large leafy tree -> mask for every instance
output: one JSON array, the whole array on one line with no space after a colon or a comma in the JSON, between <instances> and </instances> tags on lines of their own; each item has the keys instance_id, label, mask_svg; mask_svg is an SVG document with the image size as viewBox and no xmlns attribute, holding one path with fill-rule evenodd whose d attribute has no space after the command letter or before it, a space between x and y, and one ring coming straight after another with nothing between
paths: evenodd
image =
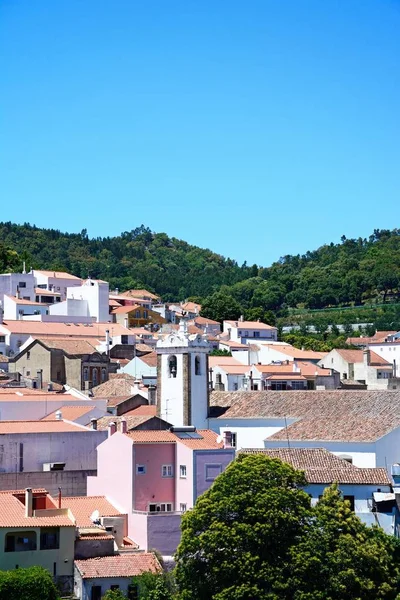
<instances>
[{"instance_id":1,"label":"large leafy tree","mask_svg":"<svg viewBox=\"0 0 400 600\"><path fill-rule=\"evenodd\" d=\"M209 490L199 498L194 509L185 514L182 520L182 540L177 552L176 576L183 600L227 600L274 599L285 597L281 595L287 587L292 546L305 536L311 514L310 499L300 487L306 484L303 474L277 460L270 460L260 455L242 455L217 479Z\"/></svg>"},{"instance_id":2,"label":"large leafy tree","mask_svg":"<svg viewBox=\"0 0 400 600\"><path fill-rule=\"evenodd\" d=\"M0 600L59 600L59 595L49 571L38 566L27 568L22 568L10 571L0 571Z\"/></svg>"},{"instance_id":3,"label":"large leafy tree","mask_svg":"<svg viewBox=\"0 0 400 600\"><path fill-rule=\"evenodd\" d=\"M185 514L182 520L182 540L177 552L176 576L181 600L355 600L396 599L400 591L399 546L397 541L377 528L368 528L351 512L349 504L343 500L337 487L328 488L315 508L311 506L309 496L301 489L306 483L303 474L278 460L259 455L241 455L215 482L211 488L199 498L194 509Z\"/></svg>"},{"instance_id":4,"label":"large leafy tree","mask_svg":"<svg viewBox=\"0 0 400 600\"><path fill-rule=\"evenodd\" d=\"M213 294L205 299L203 303L202 302L201 316L221 322L224 320L237 320L242 313L242 307L232 296L224 291L220 291Z\"/></svg>"}]
</instances>

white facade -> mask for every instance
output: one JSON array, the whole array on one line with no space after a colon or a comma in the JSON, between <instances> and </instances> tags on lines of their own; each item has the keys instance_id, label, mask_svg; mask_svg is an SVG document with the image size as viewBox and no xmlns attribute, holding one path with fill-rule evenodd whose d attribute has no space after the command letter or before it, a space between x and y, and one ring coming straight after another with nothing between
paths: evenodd
<instances>
[{"instance_id":1,"label":"white facade","mask_svg":"<svg viewBox=\"0 0 400 600\"><path fill-rule=\"evenodd\" d=\"M386 360L393 365L393 377L400 377L400 343L398 339L396 340L398 341L374 343L368 345L369 349L376 353L378 355Z\"/></svg>"},{"instance_id":2,"label":"white facade","mask_svg":"<svg viewBox=\"0 0 400 600\"><path fill-rule=\"evenodd\" d=\"M59 315L77 317L89 317L96 322L106 322L110 321L109 308L109 288L108 283L89 279L79 286L68 287L66 300L52 305L49 310L51 315Z\"/></svg>"},{"instance_id":3,"label":"white facade","mask_svg":"<svg viewBox=\"0 0 400 600\"><path fill-rule=\"evenodd\" d=\"M369 353L367 349L363 351L363 361L351 363L343 357L339 351L332 349L326 357L319 361L318 365L322 367L334 369L335 371L339 372L341 381L348 379L361 382L366 384L368 390L386 390L388 387L388 383L393 371L390 366L379 368L380 367L370 365Z\"/></svg>"},{"instance_id":4,"label":"white facade","mask_svg":"<svg viewBox=\"0 0 400 600\"><path fill-rule=\"evenodd\" d=\"M0 274L0 302L4 303L4 295L15 296L19 293L21 298L32 301L35 301L35 279L31 273L11 273L7 274Z\"/></svg>"},{"instance_id":5,"label":"white facade","mask_svg":"<svg viewBox=\"0 0 400 600\"><path fill-rule=\"evenodd\" d=\"M250 343L254 341L265 341L272 342L277 340L277 328L268 326L263 323L242 321L223 321L223 332L229 334L230 340L242 343Z\"/></svg>"},{"instance_id":6,"label":"white facade","mask_svg":"<svg viewBox=\"0 0 400 600\"><path fill-rule=\"evenodd\" d=\"M208 404L208 362L207 358L210 348L208 343L199 335L188 335L185 322L181 322L179 331L171 333L166 338L158 340L156 348L157 354L161 356L161 370L158 374L158 400L161 418L176 426L194 425L199 429L207 428Z\"/></svg>"},{"instance_id":7,"label":"white facade","mask_svg":"<svg viewBox=\"0 0 400 600\"><path fill-rule=\"evenodd\" d=\"M65 300L67 296L67 288L69 287L81 285L81 279L65 273L47 271L33 270L33 275L36 283L36 287L46 290L57 292L59 292L62 300Z\"/></svg>"},{"instance_id":8,"label":"white facade","mask_svg":"<svg viewBox=\"0 0 400 600\"><path fill-rule=\"evenodd\" d=\"M28 315L35 315L39 320L42 315L48 315L48 307L49 306L33 302L32 300L32 304L26 303L23 301L20 302L18 298L7 296L9 295L4 295L3 302L3 316L4 320L18 320L23 318Z\"/></svg>"}]
</instances>

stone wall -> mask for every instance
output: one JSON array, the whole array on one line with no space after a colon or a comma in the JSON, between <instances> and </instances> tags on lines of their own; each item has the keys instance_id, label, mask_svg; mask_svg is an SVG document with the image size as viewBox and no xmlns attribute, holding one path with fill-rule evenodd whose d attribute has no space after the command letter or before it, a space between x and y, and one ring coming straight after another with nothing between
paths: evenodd
<instances>
[{"instance_id":1,"label":"stone wall","mask_svg":"<svg viewBox=\"0 0 400 600\"><path fill-rule=\"evenodd\" d=\"M97 470L86 470L83 471L36 472L16 473L0 473L0 491L30 488L43 488L47 490L49 494L57 498L58 494L58 488L61 488L63 496L83 496L87 495L87 476L97 476Z\"/></svg>"}]
</instances>

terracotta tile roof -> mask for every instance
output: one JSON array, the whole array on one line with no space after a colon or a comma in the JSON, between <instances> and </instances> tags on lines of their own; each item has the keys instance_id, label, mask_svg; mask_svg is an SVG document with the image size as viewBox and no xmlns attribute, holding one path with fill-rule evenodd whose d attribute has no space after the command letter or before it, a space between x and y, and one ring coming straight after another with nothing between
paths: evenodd
<instances>
[{"instance_id":1,"label":"terracotta tile roof","mask_svg":"<svg viewBox=\"0 0 400 600\"><path fill-rule=\"evenodd\" d=\"M138 352L149 353L153 351L153 348L146 344L140 343L135 345L136 349ZM142 358L141 356L140 358Z\"/></svg>"},{"instance_id":2,"label":"terracotta tile roof","mask_svg":"<svg viewBox=\"0 0 400 600\"><path fill-rule=\"evenodd\" d=\"M197 433L202 436L201 439L179 438L177 434L167 430L162 431L158 430L135 430L126 434L136 443L176 443L177 441L182 443L193 450L200 449L216 449L224 447L222 442L217 442L218 435L214 432L210 430L197 430Z\"/></svg>"},{"instance_id":3,"label":"terracotta tile roof","mask_svg":"<svg viewBox=\"0 0 400 600\"><path fill-rule=\"evenodd\" d=\"M100 341L93 338L86 339L82 338L72 339L68 337L63 338L59 337L55 338L42 338L38 337L35 339L46 347L46 348L63 350L67 355L77 355L81 356L83 355L97 353L98 351L96 347L100 342Z\"/></svg>"},{"instance_id":4,"label":"terracotta tile roof","mask_svg":"<svg viewBox=\"0 0 400 600\"><path fill-rule=\"evenodd\" d=\"M373 336L367 337L362 336L356 337L351 337L347 338L346 343L349 344L359 346L365 346L371 343L376 343L385 342L386 338L393 335L397 333L396 331L377 331Z\"/></svg>"},{"instance_id":5,"label":"terracotta tile roof","mask_svg":"<svg viewBox=\"0 0 400 600\"><path fill-rule=\"evenodd\" d=\"M141 356L137 358L144 362L147 366L152 367L157 367L157 356L156 352L152 352Z\"/></svg>"},{"instance_id":6,"label":"terracotta tile roof","mask_svg":"<svg viewBox=\"0 0 400 600\"><path fill-rule=\"evenodd\" d=\"M82 281L80 278L66 272L53 271L49 270L34 270L33 272L35 275L38 274L52 278L70 279Z\"/></svg>"},{"instance_id":7,"label":"terracotta tile roof","mask_svg":"<svg viewBox=\"0 0 400 600\"><path fill-rule=\"evenodd\" d=\"M109 301L109 306L115 308L121 307L121 304L117 300L111 299Z\"/></svg>"},{"instance_id":8,"label":"terracotta tile roof","mask_svg":"<svg viewBox=\"0 0 400 600\"><path fill-rule=\"evenodd\" d=\"M146 552L133 552L135 553L101 557L75 561L75 565L78 569L83 579L90 579L112 577L112 578L127 577L133 577L145 572L157 572L162 570L155 554Z\"/></svg>"},{"instance_id":9,"label":"terracotta tile roof","mask_svg":"<svg viewBox=\"0 0 400 600\"><path fill-rule=\"evenodd\" d=\"M216 366L235 365L239 365L243 364L241 363L236 359L230 356L210 356L208 357L209 367L213 368Z\"/></svg>"},{"instance_id":10,"label":"terracotta tile roof","mask_svg":"<svg viewBox=\"0 0 400 600\"><path fill-rule=\"evenodd\" d=\"M225 324L226 322L229 326L243 330L276 330L277 328L269 325L262 322L254 321L255 322L249 321L224 321Z\"/></svg>"},{"instance_id":11,"label":"terracotta tile roof","mask_svg":"<svg viewBox=\"0 0 400 600\"><path fill-rule=\"evenodd\" d=\"M151 338L153 337L153 333L143 327L133 327L129 329L130 333L140 337L141 336L146 336Z\"/></svg>"},{"instance_id":12,"label":"terracotta tile roof","mask_svg":"<svg viewBox=\"0 0 400 600\"><path fill-rule=\"evenodd\" d=\"M80 425L62 420L39 420L35 421L31 421L0 421L0 435L19 434L59 433L72 432L87 432L89 429Z\"/></svg>"},{"instance_id":13,"label":"terracotta tile roof","mask_svg":"<svg viewBox=\"0 0 400 600\"><path fill-rule=\"evenodd\" d=\"M0 402L7 402L14 401L18 402L35 401L35 402L40 401L46 402L52 400L58 400L61 396L63 400L73 403L78 402L82 403L82 398L78 399L70 394L64 393L61 395L57 392L47 392L42 390L29 388L11 388L0 388Z\"/></svg>"},{"instance_id":14,"label":"terracotta tile roof","mask_svg":"<svg viewBox=\"0 0 400 600\"><path fill-rule=\"evenodd\" d=\"M202 336L204 335L204 331L194 325L187 324L187 332L191 335L198 335ZM171 324L169 323L166 325L168 332L174 331L178 331L179 329L179 325L177 324Z\"/></svg>"},{"instance_id":15,"label":"terracotta tile roof","mask_svg":"<svg viewBox=\"0 0 400 600\"><path fill-rule=\"evenodd\" d=\"M317 391L213 392L210 397L211 413L222 419L249 418L255 419L280 418L297 419L287 429L279 432L268 438L268 441L287 440L287 433L291 440L372 442L400 426L400 391L333 390L331 391Z\"/></svg>"},{"instance_id":16,"label":"terracotta tile roof","mask_svg":"<svg viewBox=\"0 0 400 600\"><path fill-rule=\"evenodd\" d=\"M302 380L306 381L306 377L298 373L292 373L294 372L290 373L283 373L279 375L270 375L266 377L266 380L273 381L281 381L286 380L295 381Z\"/></svg>"},{"instance_id":17,"label":"terracotta tile roof","mask_svg":"<svg viewBox=\"0 0 400 600\"><path fill-rule=\"evenodd\" d=\"M19 305L30 305L47 307L49 305L48 304L24 299L22 298L18 298L13 296L5 295L5 296Z\"/></svg>"},{"instance_id":18,"label":"terracotta tile roof","mask_svg":"<svg viewBox=\"0 0 400 600\"><path fill-rule=\"evenodd\" d=\"M228 374L235 375L244 375L250 372L251 368L250 366L246 365L232 365L227 364L223 365L219 365L219 368L223 371Z\"/></svg>"},{"instance_id":19,"label":"terracotta tile roof","mask_svg":"<svg viewBox=\"0 0 400 600\"><path fill-rule=\"evenodd\" d=\"M147 290L143 289L140 289L136 290L129 290L122 293L121 295L125 297L136 297L142 299L146 298L150 298L155 300L159 300L160 296L157 295L152 293Z\"/></svg>"},{"instance_id":20,"label":"terracotta tile roof","mask_svg":"<svg viewBox=\"0 0 400 600\"><path fill-rule=\"evenodd\" d=\"M138 544L133 540L129 537L127 536L123 538L123 545L127 547L139 548Z\"/></svg>"},{"instance_id":21,"label":"terracotta tile roof","mask_svg":"<svg viewBox=\"0 0 400 600\"><path fill-rule=\"evenodd\" d=\"M320 360L325 357L329 353L325 352L317 352L309 350L301 350L294 347L290 345L261 343L263 347L267 347L290 357L297 358L303 360Z\"/></svg>"},{"instance_id":22,"label":"terracotta tile roof","mask_svg":"<svg viewBox=\"0 0 400 600\"><path fill-rule=\"evenodd\" d=\"M113 396L124 397L131 397L139 392L139 390L135 388L134 380L130 376L129 378L124 376L126 374L114 374L117 375L122 375L119 377L114 377L103 383L91 389L95 397L99 397L108 398Z\"/></svg>"},{"instance_id":23,"label":"terracotta tile roof","mask_svg":"<svg viewBox=\"0 0 400 600\"><path fill-rule=\"evenodd\" d=\"M128 313L143 307L133 304L135 305L118 306L120 307L114 308L110 313L114 315L119 314L130 314Z\"/></svg>"},{"instance_id":24,"label":"terracotta tile roof","mask_svg":"<svg viewBox=\"0 0 400 600\"><path fill-rule=\"evenodd\" d=\"M95 510L99 511L99 516L119 516L124 515L104 496L80 496L70 497L64 496L61 501L62 508L69 508L73 515L76 521L76 525L81 528L93 527L93 523L90 517Z\"/></svg>"},{"instance_id":25,"label":"terracotta tile roof","mask_svg":"<svg viewBox=\"0 0 400 600\"><path fill-rule=\"evenodd\" d=\"M114 536L110 534L98 534L100 535L92 534L86 534L82 532L79 535L80 540L83 541L97 541L114 540Z\"/></svg>"},{"instance_id":26,"label":"terracotta tile roof","mask_svg":"<svg viewBox=\"0 0 400 600\"><path fill-rule=\"evenodd\" d=\"M46 490L40 489L32 489L33 496L38 495L47 497L47 506L54 506L54 514L48 514L45 516L40 516L40 511L31 517L25 517L25 509L24 502L25 490L11 491L0 491L0 527L4 528L21 527L75 527L75 523L72 517L65 510L60 512L56 507L54 500L48 495Z\"/></svg>"},{"instance_id":27,"label":"terracotta tile roof","mask_svg":"<svg viewBox=\"0 0 400 600\"><path fill-rule=\"evenodd\" d=\"M299 361L295 362L293 361L288 364L275 364L261 365L257 364L253 366L253 370L256 370L260 373L264 373L277 374L281 373L288 374L300 374L306 377L313 377L317 374L320 376L330 376L332 371L328 368L323 368L309 362L303 361ZM295 366L299 371L294 370Z\"/></svg>"},{"instance_id":28,"label":"terracotta tile roof","mask_svg":"<svg viewBox=\"0 0 400 600\"><path fill-rule=\"evenodd\" d=\"M95 405L65 405L58 410L51 413L42 419L42 421L54 421L56 418L56 413L61 412L62 418L68 421L74 421L83 416L91 411L96 408Z\"/></svg>"},{"instance_id":29,"label":"terracotta tile roof","mask_svg":"<svg viewBox=\"0 0 400 600\"><path fill-rule=\"evenodd\" d=\"M6 320L0 326L0 328L4 328L12 333L31 335L36 337L51 336L95 338L105 338L105 332L109 329L111 337L114 335L132 335L130 330L116 323L96 323L86 324L50 322L19 320Z\"/></svg>"},{"instance_id":30,"label":"terracotta tile roof","mask_svg":"<svg viewBox=\"0 0 400 600\"><path fill-rule=\"evenodd\" d=\"M385 468L360 468L353 465L323 448L275 448L273 449L243 449L239 453L250 454L262 454L272 458L276 458L291 465L296 469L304 471L308 483L313 484L330 484L334 482L341 484L372 485L381 485L390 486L391 482Z\"/></svg>"},{"instance_id":31,"label":"terracotta tile roof","mask_svg":"<svg viewBox=\"0 0 400 600\"><path fill-rule=\"evenodd\" d=\"M35 288L35 293L36 295L53 296L61 296L61 293L40 288Z\"/></svg>"},{"instance_id":32,"label":"terracotta tile roof","mask_svg":"<svg viewBox=\"0 0 400 600\"><path fill-rule=\"evenodd\" d=\"M201 310L201 305L197 303L193 302L185 302L181 304L182 309L186 311L196 312L200 312ZM218 323L214 321L213 321L209 321L211 322Z\"/></svg>"},{"instance_id":33,"label":"terracotta tile roof","mask_svg":"<svg viewBox=\"0 0 400 600\"><path fill-rule=\"evenodd\" d=\"M120 416L107 415L102 417L97 420L97 429L102 431L107 430L110 423L113 422L119 426L119 423L124 419L127 423L127 431L133 430L150 420L156 418L156 415L145 415L131 414L125 413ZM166 423L165 426L167 430L170 426L170 424ZM163 421L159 420L161 429Z\"/></svg>"},{"instance_id":34,"label":"terracotta tile roof","mask_svg":"<svg viewBox=\"0 0 400 600\"><path fill-rule=\"evenodd\" d=\"M336 351L346 362L351 363L362 363L364 359L363 357L364 353L363 350L354 350L340 349L336 349ZM372 351L370 351L370 362L371 366L376 366L380 365L385 366L390 366L389 362Z\"/></svg>"},{"instance_id":35,"label":"terracotta tile roof","mask_svg":"<svg viewBox=\"0 0 400 600\"><path fill-rule=\"evenodd\" d=\"M220 323L217 321L200 316L194 318L194 323L200 325L208 325L206 324L213 325L219 325L220 327Z\"/></svg>"},{"instance_id":36,"label":"terracotta tile roof","mask_svg":"<svg viewBox=\"0 0 400 600\"><path fill-rule=\"evenodd\" d=\"M149 416L156 416L157 411L157 407L154 405L141 405L123 414L125 415L122 416L138 416L142 415Z\"/></svg>"},{"instance_id":37,"label":"terracotta tile roof","mask_svg":"<svg viewBox=\"0 0 400 600\"><path fill-rule=\"evenodd\" d=\"M248 351L249 349L249 345L234 341L228 340L219 340L220 347L222 345L228 346L226 347L235 349L234 348L246 350Z\"/></svg>"}]
</instances>

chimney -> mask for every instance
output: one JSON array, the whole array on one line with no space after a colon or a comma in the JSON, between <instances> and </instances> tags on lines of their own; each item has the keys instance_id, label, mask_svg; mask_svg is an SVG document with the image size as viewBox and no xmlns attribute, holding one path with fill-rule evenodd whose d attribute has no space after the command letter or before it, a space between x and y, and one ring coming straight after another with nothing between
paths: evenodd
<instances>
[{"instance_id":1,"label":"chimney","mask_svg":"<svg viewBox=\"0 0 400 600\"><path fill-rule=\"evenodd\" d=\"M116 423L114 422L110 422L108 426L108 437L111 437L116 431Z\"/></svg>"},{"instance_id":2,"label":"chimney","mask_svg":"<svg viewBox=\"0 0 400 600\"><path fill-rule=\"evenodd\" d=\"M224 431L223 434L223 444L224 448L232 448L232 433L229 431Z\"/></svg>"},{"instance_id":3,"label":"chimney","mask_svg":"<svg viewBox=\"0 0 400 600\"><path fill-rule=\"evenodd\" d=\"M61 509L62 507L62 492L61 487L58 487L58 508Z\"/></svg>"},{"instance_id":4,"label":"chimney","mask_svg":"<svg viewBox=\"0 0 400 600\"><path fill-rule=\"evenodd\" d=\"M55 419L58 420L62 420L62 414L61 410L57 410L55 414Z\"/></svg>"},{"instance_id":5,"label":"chimney","mask_svg":"<svg viewBox=\"0 0 400 600\"><path fill-rule=\"evenodd\" d=\"M365 348L363 351L363 358L364 366L369 366L371 363L371 354L369 348Z\"/></svg>"},{"instance_id":6,"label":"chimney","mask_svg":"<svg viewBox=\"0 0 400 600\"><path fill-rule=\"evenodd\" d=\"M26 488L25 493L25 517L32 517L33 515L33 499L32 488Z\"/></svg>"},{"instance_id":7,"label":"chimney","mask_svg":"<svg viewBox=\"0 0 400 600\"><path fill-rule=\"evenodd\" d=\"M43 371L42 369L38 370L37 371L37 385L38 389L42 389L43 387L43 379L42 375Z\"/></svg>"},{"instance_id":8,"label":"chimney","mask_svg":"<svg viewBox=\"0 0 400 600\"><path fill-rule=\"evenodd\" d=\"M244 317L242 314L239 319L240 322L244 322Z\"/></svg>"},{"instance_id":9,"label":"chimney","mask_svg":"<svg viewBox=\"0 0 400 600\"><path fill-rule=\"evenodd\" d=\"M20 299L20 295L19 288L17 285L15 296L16 299Z\"/></svg>"},{"instance_id":10,"label":"chimney","mask_svg":"<svg viewBox=\"0 0 400 600\"><path fill-rule=\"evenodd\" d=\"M120 422L120 432L126 434L127 432L127 422L125 418L122 418Z\"/></svg>"},{"instance_id":11,"label":"chimney","mask_svg":"<svg viewBox=\"0 0 400 600\"><path fill-rule=\"evenodd\" d=\"M151 386L148 387L148 397L149 405L155 405L156 403L156 387L151 385Z\"/></svg>"},{"instance_id":12,"label":"chimney","mask_svg":"<svg viewBox=\"0 0 400 600\"><path fill-rule=\"evenodd\" d=\"M108 328L105 332L106 336L106 353L108 357L110 353L110 334Z\"/></svg>"},{"instance_id":13,"label":"chimney","mask_svg":"<svg viewBox=\"0 0 400 600\"><path fill-rule=\"evenodd\" d=\"M115 294L118 295L119 293L119 289L117 288L115 288Z\"/></svg>"},{"instance_id":14,"label":"chimney","mask_svg":"<svg viewBox=\"0 0 400 600\"><path fill-rule=\"evenodd\" d=\"M92 419L91 417L91 429L93 430L97 430L97 419L93 417Z\"/></svg>"},{"instance_id":15,"label":"chimney","mask_svg":"<svg viewBox=\"0 0 400 600\"><path fill-rule=\"evenodd\" d=\"M128 328L129 322L128 324L128 319L126 316L124 319L124 327L127 328Z\"/></svg>"}]
</instances>

